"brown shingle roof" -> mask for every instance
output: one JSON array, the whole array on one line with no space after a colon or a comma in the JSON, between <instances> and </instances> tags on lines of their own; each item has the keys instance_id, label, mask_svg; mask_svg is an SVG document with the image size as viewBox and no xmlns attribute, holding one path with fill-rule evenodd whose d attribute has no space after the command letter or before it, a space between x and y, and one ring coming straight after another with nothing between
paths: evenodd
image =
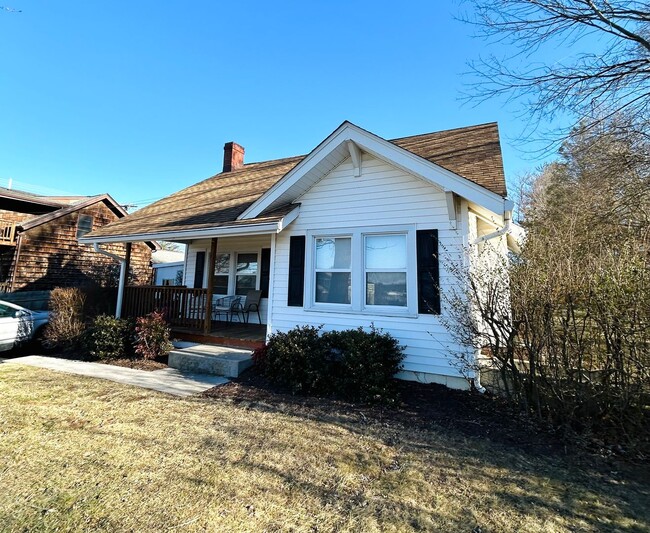
<instances>
[{"instance_id":1,"label":"brown shingle roof","mask_svg":"<svg viewBox=\"0 0 650 533\"><path fill-rule=\"evenodd\" d=\"M128 216L95 231L86 237L96 237L206 229L206 228L278 221L292 208L288 206L261 215L253 220L237 220L238 216L300 162L306 156L298 156L283 159L247 164L236 170L216 175L164 198ZM492 123L444 131L391 140L394 144L476 183L502 196L506 195L497 125Z\"/></svg>"},{"instance_id":2,"label":"brown shingle roof","mask_svg":"<svg viewBox=\"0 0 650 533\"><path fill-rule=\"evenodd\" d=\"M497 122L479 125L395 139L391 142L425 159L472 181L505 198L507 194Z\"/></svg>"}]
</instances>

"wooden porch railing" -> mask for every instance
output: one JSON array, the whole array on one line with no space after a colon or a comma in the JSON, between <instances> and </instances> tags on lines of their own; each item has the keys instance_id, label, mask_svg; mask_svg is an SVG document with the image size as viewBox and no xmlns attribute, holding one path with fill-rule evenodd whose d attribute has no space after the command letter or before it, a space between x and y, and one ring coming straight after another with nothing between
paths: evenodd
<instances>
[{"instance_id":1,"label":"wooden porch railing","mask_svg":"<svg viewBox=\"0 0 650 533\"><path fill-rule=\"evenodd\" d=\"M124 294L122 316L127 317L138 317L143 316L155 310L163 311L167 319L172 326L202 329L205 322L205 304L208 290L171 286L126 286Z\"/></svg>"},{"instance_id":2,"label":"wooden porch railing","mask_svg":"<svg viewBox=\"0 0 650 533\"><path fill-rule=\"evenodd\" d=\"M17 224L13 223L0 227L0 245L14 245L16 242L16 225Z\"/></svg>"}]
</instances>

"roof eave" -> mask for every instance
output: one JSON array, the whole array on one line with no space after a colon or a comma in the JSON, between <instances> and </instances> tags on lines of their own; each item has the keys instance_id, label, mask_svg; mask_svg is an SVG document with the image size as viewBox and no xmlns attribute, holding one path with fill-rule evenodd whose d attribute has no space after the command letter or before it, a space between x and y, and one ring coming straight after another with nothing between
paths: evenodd
<instances>
[{"instance_id":1,"label":"roof eave","mask_svg":"<svg viewBox=\"0 0 650 533\"><path fill-rule=\"evenodd\" d=\"M134 234L119 234L104 236L94 236L90 234L79 239L81 244L136 242L155 240L176 241L182 241L215 237L258 235L279 233L296 219L301 207L297 205L294 209L276 221L270 222L240 224L228 226L222 226L197 229L165 231Z\"/></svg>"}]
</instances>

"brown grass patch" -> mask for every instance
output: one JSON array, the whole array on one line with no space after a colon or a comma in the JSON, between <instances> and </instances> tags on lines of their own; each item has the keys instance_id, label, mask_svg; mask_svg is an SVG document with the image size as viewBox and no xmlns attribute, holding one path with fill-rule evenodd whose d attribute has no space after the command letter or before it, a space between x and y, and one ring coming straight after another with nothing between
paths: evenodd
<instances>
[{"instance_id":1,"label":"brown grass patch","mask_svg":"<svg viewBox=\"0 0 650 533\"><path fill-rule=\"evenodd\" d=\"M180 530L185 531L470 531L478 525L484 531L648 531L648 485L614 472L604 472L560 457L538 456L465 436L452 430L421 426L407 427L393 420L376 421L348 412L303 413L266 403L250 404L202 398L180 399L113 383L10 364L0 364L0 521L3 531L39 530L146 531Z\"/></svg>"}]
</instances>

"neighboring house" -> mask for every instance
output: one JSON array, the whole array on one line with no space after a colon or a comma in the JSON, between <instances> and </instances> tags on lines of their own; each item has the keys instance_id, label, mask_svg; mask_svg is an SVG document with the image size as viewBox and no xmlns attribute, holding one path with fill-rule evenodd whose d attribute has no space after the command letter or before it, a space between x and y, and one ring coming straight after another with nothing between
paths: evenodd
<instances>
[{"instance_id":1,"label":"neighboring house","mask_svg":"<svg viewBox=\"0 0 650 533\"><path fill-rule=\"evenodd\" d=\"M376 326L394 335L405 348L404 370L399 377L466 387L449 353L474 349L456 345L442 323L440 312L445 313L445 303L439 292L448 294L457 282L445 258L469 266L477 255L469 250L473 244L492 239L498 252L506 255L509 223L513 207L506 190L497 124L492 123L390 140L386 140L346 121L307 155L244 165L244 148L232 142L225 145L223 171L86 236L84 242L106 244L162 239L186 244L184 289L178 289L174 319L182 323L189 313L201 320L195 323L207 333L212 325L212 313L197 314L197 301L208 312L217 295L246 295L250 289L262 289L261 319L268 333L288 330L298 325L323 325L326 330Z\"/></svg>"},{"instance_id":2,"label":"neighboring house","mask_svg":"<svg viewBox=\"0 0 650 533\"><path fill-rule=\"evenodd\" d=\"M127 216L126 211L107 194L89 197L81 196L43 196L0 187L0 288L5 291L48 290L62 286L105 286L116 285L119 274L119 264L111 258L94 253L91 246L79 244L77 238ZM158 246L149 242L132 246L131 281L138 283L149 283L151 279L151 250ZM124 254L125 244L110 245L110 250L116 254Z\"/></svg>"},{"instance_id":3,"label":"neighboring house","mask_svg":"<svg viewBox=\"0 0 650 533\"><path fill-rule=\"evenodd\" d=\"M153 284L159 286L181 286L184 282L184 265L185 253L168 250L156 250L152 255L153 280Z\"/></svg>"}]
</instances>

